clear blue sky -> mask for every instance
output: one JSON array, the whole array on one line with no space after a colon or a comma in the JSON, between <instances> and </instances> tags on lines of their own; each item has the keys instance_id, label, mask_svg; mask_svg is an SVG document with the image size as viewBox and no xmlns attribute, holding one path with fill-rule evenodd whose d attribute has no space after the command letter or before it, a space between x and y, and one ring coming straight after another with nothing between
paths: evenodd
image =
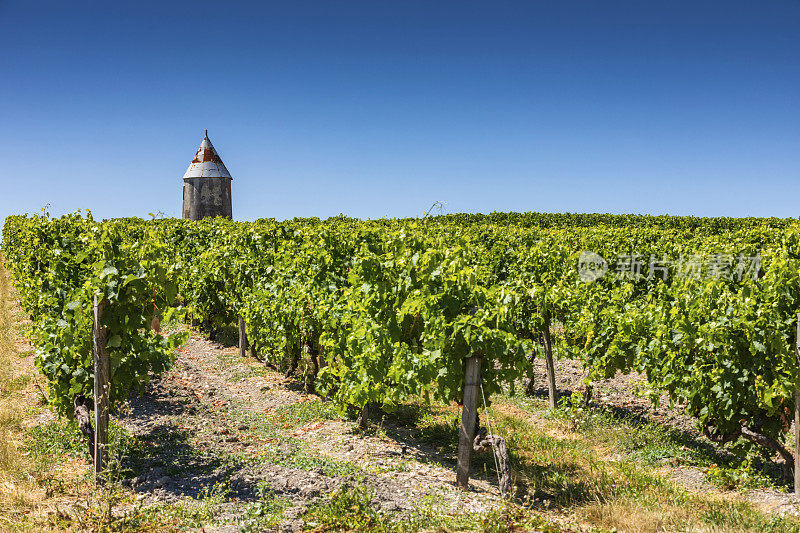
<instances>
[{"instance_id":1,"label":"clear blue sky","mask_svg":"<svg viewBox=\"0 0 800 533\"><path fill-rule=\"evenodd\" d=\"M435 201L445 202L445 212L550 211L793 217L800 215L800 0L691 2L539 1L511 2L427 1L147 2L49 2L0 0L0 215L37 211L49 202L53 214L88 208L99 217L180 214L182 177L206 129L233 177L234 218L350 215L360 217L419 216Z\"/></svg>"}]
</instances>

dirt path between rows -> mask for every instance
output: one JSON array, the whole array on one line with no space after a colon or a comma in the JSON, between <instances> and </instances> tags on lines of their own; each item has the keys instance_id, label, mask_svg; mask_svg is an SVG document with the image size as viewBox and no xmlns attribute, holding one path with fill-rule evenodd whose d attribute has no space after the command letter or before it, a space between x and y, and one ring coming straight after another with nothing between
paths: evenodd
<instances>
[{"instance_id":1,"label":"dirt path between rows","mask_svg":"<svg viewBox=\"0 0 800 533\"><path fill-rule=\"evenodd\" d=\"M259 492L270 491L276 497L289 499L294 507L286 510L286 521L278 528L283 531L299 530L303 525L302 514L305 509L341 486L360 484L374 492L374 507L392 513L397 519L427 503L449 512L484 512L502 503L495 485L477 477L468 493L454 487L454 471L436 451L407 440L379 434L367 435L354 432L354 424L334 417L320 419L315 413L333 413L318 396L304 393L282 375L265 369L263 362L239 358L236 348L225 347L194 332L187 344L178 350L172 370L151 382L145 394L131 399L119 418L119 423L139 438L151 451L143 458L133 458L131 465L138 476L122 481L132 488L143 505L196 498L215 485L224 486L232 498L219 515L228 523L215 530L236 531L246 504L258 500ZM402 435L401 427L391 434Z\"/></svg>"},{"instance_id":2,"label":"dirt path between rows","mask_svg":"<svg viewBox=\"0 0 800 533\"><path fill-rule=\"evenodd\" d=\"M448 513L483 512L502 504L493 475L477 474L468 493L455 489L452 458L414 439L409 428L389 423L382 432L369 435L356 432L353 423L339 418L319 396L305 393L298 384L251 358L240 359L237 348L226 347L193 332L188 343L177 351L173 369L151 383L145 395L132 399L119 422L143 441L152 445L153 452L132 466L139 475L126 481L144 505L197 498L216 485L224 486L232 498L220 508L218 518L226 524L205 531L238 531L247 504L256 501L265 491L291 502L277 531L295 531L302 528L304 510L342 486L366 485L374 494L374 506L399 520L422 505L434 505ZM646 377L634 374L595 383L595 403L696 435L691 418L678 407L670 407L665 400L655 408L643 392L647 391ZM741 498L770 513L800 515L795 495L765 488L746 492L722 491L707 482L699 468L667 465L657 470L689 491L722 498ZM557 383L563 394L580 389L585 373L578 361L557 361ZM537 368L537 389L544 389L543 369Z\"/></svg>"},{"instance_id":3,"label":"dirt path between rows","mask_svg":"<svg viewBox=\"0 0 800 533\"><path fill-rule=\"evenodd\" d=\"M318 396L304 393L293 381L266 369L263 363L250 358L240 359L237 351L193 334L188 343L178 351L172 370L151 382L145 394L131 399L117 420L145 444L144 453L129 457L135 476L123 480L143 506L180 502L190 505L219 485L230 495L216 510L216 527L204 527L204 531L239 532L249 504L263 497L264 490L289 502L284 518L274 531L298 531L304 526L303 512L341 486L367 485L374 493L374 506L398 520L424 505L436 505L447 512L484 511L501 504L494 480L475 479L473 492L464 493L454 488L451 458L414 439L408 427L389 425L383 433L368 435L354 433L354 423L339 419ZM791 494L764 489L745 492L723 491L707 482L699 469L689 466L664 467L658 472L677 481L685 490L717 498L743 499L772 514L800 514L797 499ZM598 385L599 400L620 408L634 406L633 413L662 420L681 415L653 409L629 384L644 377L623 376ZM559 361L561 389L579 388L583 373L575 361ZM46 409L27 425L43 423L54 416ZM122 504L116 512L125 513L131 508ZM327 411L329 418L314 416Z\"/></svg>"}]
</instances>

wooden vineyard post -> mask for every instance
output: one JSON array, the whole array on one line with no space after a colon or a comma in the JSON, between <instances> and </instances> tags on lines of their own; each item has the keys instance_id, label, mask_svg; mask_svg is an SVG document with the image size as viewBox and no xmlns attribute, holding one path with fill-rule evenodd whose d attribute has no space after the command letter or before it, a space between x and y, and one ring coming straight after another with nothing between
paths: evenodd
<instances>
[{"instance_id":1,"label":"wooden vineyard post","mask_svg":"<svg viewBox=\"0 0 800 533\"><path fill-rule=\"evenodd\" d=\"M794 429L795 433L794 446L794 491L796 495L800 495L800 389L795 389L795 395L794 418ZM796 355L799 364L800 362L800 313L797 313L797 320Z\"/></svg>"},{"instance_id":2,"label":"wooden vineyard post","mask_svg":"<svg viewBox=\"0 0 800 533\"><path fill-rule=\"evenodd\" d=\"M469 484L470 467L473 450L473 440L475 436L475 428L476 424L481 361L480 357L474 356L466 359L462 419L459 433L458 460L456 478L456 485L463 489L467 489Z\"/></svg>"},{"instance_id":3,"label":"wooden vineyard post","mask_svg":"<svg viewBox=\"0 0 800 533\"><path fill-rule=\"evenodd\" d=\"M245 322L242 316L238 316L239 340L239 354L242 358L246 357L246 351L248 347L248 344L245 327Z\"/></svg>"},{"instance_id":4,"label":"wooden vineyard post","mask_svg":"<svg viewBox=\"0 0 800 533\"><path fill-rule=\"evenodd\" d=\"M109 416L109 397L110 363L107 347L108 329L100 326L100 321L108 305L108 301L104 297L99 303L95 295L94 303L93 351L94 355L94 407L95 415L94 462L95 484L103 483L102 473L107 461L108 428Z\"/></svg>"},{"instance_id":5,"label":"wooden vineyard post","mask_svg":"<svg viewBox=\"0 0 800 533\"><path fill-rule=\"evenodd\" d=\"M552 345L550 331L550 320L549 313L546 313L544 317L543 340L546 362L547 378L549 398L549 407L555 409L557 400L556 395L555 371L552 350Z\"/></svg>"},{"instance_id":6,"label":"wooden vineyard post","mask_svg":"<svg viewBox=\"0 0 800 533\"><path fill-rule=\"evenodd\" d=\"M794 480L795 494L800 496L800 390L795 390L795 409L794 416L795 432L794 455L795 459L794 468Z\"/></svg>"},{"instance_id":7,"label":"wooden vineyard post","mask_svg":"<svg viewBox=\"0 0 800 533\"><path fill-rule=\"evenodd\" d=\"M369 402L364 404L357 417L357 427L362 430L368 429L369 425Z\"/></svg>"}]
</instances>

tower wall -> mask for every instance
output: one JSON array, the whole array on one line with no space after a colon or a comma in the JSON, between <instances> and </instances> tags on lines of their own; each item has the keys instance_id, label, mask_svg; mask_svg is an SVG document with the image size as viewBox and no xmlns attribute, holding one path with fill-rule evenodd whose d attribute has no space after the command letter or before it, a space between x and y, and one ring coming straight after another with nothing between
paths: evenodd
<instances>
[{"instance_id":1,"label":"tower wall","mask_svg":"<svg viewBox=\"0 0 800 533\"><path fill-rule=\"evenodd\" d=\"M224 217L232 219L231 185L232 178L224 177L195 177L191 178L184 178L182 219L197 220L209 217Z\"/></svg>"}]
</instances>

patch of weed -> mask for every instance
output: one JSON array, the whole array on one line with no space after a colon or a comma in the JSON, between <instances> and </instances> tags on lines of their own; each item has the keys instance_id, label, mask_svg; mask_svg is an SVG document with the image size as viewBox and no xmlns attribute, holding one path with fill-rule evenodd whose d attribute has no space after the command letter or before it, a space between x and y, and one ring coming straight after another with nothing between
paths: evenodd
<instances>
[{"instance_id":1,"label":"patch of weed","mask_svg":"<svg viewBox=\"0 0 800 533\"><path fill-rule=\"evenodd\" d=\"M704 523L718 530L741 531L755 531L767 533L795 533L800 532L800 523L787 517L773 516L766 516L753 510L750 506L741 503L721 500L709 502L701 506L700 517Z\"/></svg>"},{"instance_id":2,"label":"patch of weed","mask_svg":"<svg viewBox=\"0 0 800 533\"><path fill-rule=\"evenodd\" d=\"M274 424L283 429L293 428L305 425L312 422L335 419L338 418L338 412L334 405L330 402L320 400L314 397L310 397L304 401L283 405L270 414Z\"/></svg>"},{"instance_id":3,"label":"patch of weed","mask_svg":"<svg viewBox=\"0 0 800 533\"><path fill-rule=\"evenodd\" d=\"M276 497L274 493L268 487L268 483L260 482L257 491L258 497L257 501L249 505L242 520L242 528L245 532L269 530L278 525L283 518L283 512L293 504L286 498Z\"/></svg>"},{"instance_id":4,"label":"patch of weed","mask_svg":"<svg viewBox=\"0 0 800 533\"><path fill-rule=\"evenodd\" d=\"M69 420L58 418L33 427L28 432L28 438L24 448L37 461L48 464L57 461L62 460L67 456L75 458L88 458L88 447L74 420Z\"/></svg>"},{"instance_id":5,"label":"patch of weed","mask_svg":"<svg viewBox=\"0 0 800 533\"><path fill-rule=\"evenodd\" d=\"M729 466L713 464L703 470L706 479L710 482L718 486L727 490L742 489L751 489L769 487L773 487L773 480L754 468L750 460L745 460L734 466Z\"/></svg>"},{"instance_id":6,"label":"patch of weed","mask_svg":"<svg viewBox=\"0 0 800 533\"><path fill-rule=\"evenodd\" d=\"M345 531L359 531L380 532L389 530L382 517L371 505L373 494L369 489L357 485L353 487L343 487L330 494L326 502L317 506L311 507L305 517L308 523L315 526L315 531L322 532Z\"/></svg>"}]
</instances>

